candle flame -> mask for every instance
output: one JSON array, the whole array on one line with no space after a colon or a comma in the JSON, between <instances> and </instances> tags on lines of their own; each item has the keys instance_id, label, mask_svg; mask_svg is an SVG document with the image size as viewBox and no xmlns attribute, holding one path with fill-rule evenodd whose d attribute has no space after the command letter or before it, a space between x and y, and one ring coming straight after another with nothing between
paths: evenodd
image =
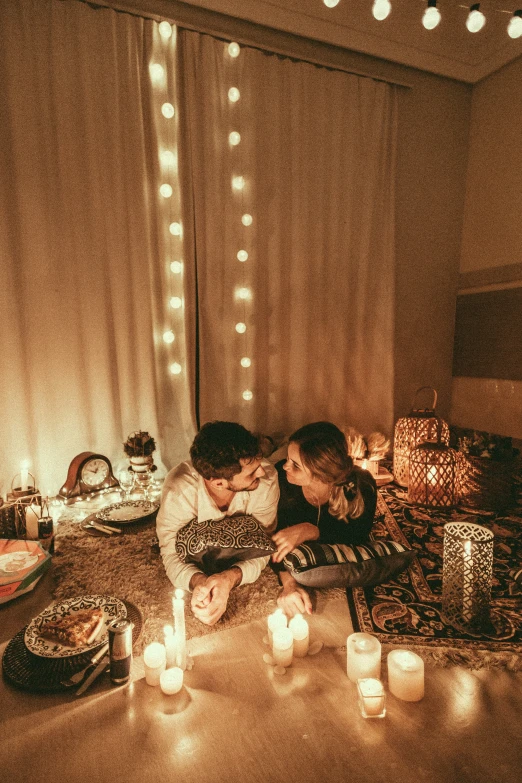
<instances>
[{"instance_id":1,"label":"candle flame","mask_svg":"<svg viewBox=\"0 0 522 783\"><path fill-rule=\"evenodd\" d=\"M183 598L184 594L184 592L182 589L178 588L177 588L174 593L174 597L178 599L179 599Z\"/></svg>"}]
</instances>

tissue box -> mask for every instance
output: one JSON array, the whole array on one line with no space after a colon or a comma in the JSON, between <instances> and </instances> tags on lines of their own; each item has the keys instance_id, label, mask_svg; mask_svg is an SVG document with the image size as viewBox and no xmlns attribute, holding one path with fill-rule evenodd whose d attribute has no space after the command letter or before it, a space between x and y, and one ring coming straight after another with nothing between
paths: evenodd
<instances>
[{"instance_id":1,"label":"tissue box","mask_svg":"<svg viewBox=\"0 0 522 783\"><path fill-rule=\"evenodd\" d=\"M38 541L11 539L0 539L0 605L7 602L34 589L39 580L51 564L51 555L42 548Z\"/></svg>"}]
</instances>

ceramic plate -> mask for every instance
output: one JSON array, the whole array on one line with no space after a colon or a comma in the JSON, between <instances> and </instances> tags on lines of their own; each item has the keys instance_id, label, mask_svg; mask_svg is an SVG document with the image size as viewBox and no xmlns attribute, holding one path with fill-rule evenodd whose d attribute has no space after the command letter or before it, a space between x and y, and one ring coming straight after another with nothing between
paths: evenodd
<instances>
[{"instance_id":1,"label":"ceramic plate","mask_svg":"<svg viewBox=\"0 0 522 783\"><path fill-rule=\"evenodd\" d=\"M144 500L129 500L111 504L107 506L97 513L98 520L109 522L125 523L139 520L151 515L159 508L159 504Z\"/></svg>"},{"instance_id":2,"label":"ceramic plate","mask_svg":"<svg viewBox=\"0 0 522 783\"><path fill-rule=\"evenodd\" d=\"M126 617L126 607L122 601L113 597L96 595L98 596L84 596L73 599L60 601L48 607L29 623L26 629L24 639L27 649L35 655L47 658L63 658L80 655L99 646L106 641L108 636L106 626L114 620ZM56 620L64 616L69 616L76 612L87 609L99 608L103 608L105 625L91 644L78 647L68 647L52 640L43 638L40 633L45 622Z\"/></svg>"}]
</instances>

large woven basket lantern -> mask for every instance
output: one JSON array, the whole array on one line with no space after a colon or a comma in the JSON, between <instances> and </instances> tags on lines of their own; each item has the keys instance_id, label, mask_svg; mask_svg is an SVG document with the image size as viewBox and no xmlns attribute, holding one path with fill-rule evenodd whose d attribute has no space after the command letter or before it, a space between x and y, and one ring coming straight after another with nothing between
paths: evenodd
<instances>
[{"instance_id":1,"label":"large woven basket lantern","mask_svg":"<svg viewBox=\"0 0 522 783\"><path fill-rule=\"evenodd\" d=\"M451 507L456 505L458 500L458 479L459 461L457 452L441 441L443 420L439 420L437 432L437 442L422 443L410 451L409 465L408 502L429 507Z\"/></svg>"},{"instance_id":2,"label":"large woven basket lantern","mask_svg":"<svg viewBox=\"0 0 522 783\"><path fill-rule=\"evenodd\" d=\"M422 443L435 442L439 440L438 432L439 422L443 422L439 441L449 446L450 435L448 424L438 417L435 411L437 400L437 392L431 387L420 387L415 393L410 414L398 420L395 427L393 457L393 473L395 482L404 487L408 487L410 451ZM433 400L432 407L424 408L416 408L415 403L420 392L427 390L433 392Z\"/></svg>"}]
</instances>

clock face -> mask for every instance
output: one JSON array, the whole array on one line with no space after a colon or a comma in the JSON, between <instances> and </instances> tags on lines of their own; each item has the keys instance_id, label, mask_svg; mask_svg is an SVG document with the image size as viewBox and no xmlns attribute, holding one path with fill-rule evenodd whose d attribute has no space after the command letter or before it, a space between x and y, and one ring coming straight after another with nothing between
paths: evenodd
<instances>
[{"instance_id":1,"label":"clock face","mask_svg":"<svg viewBox=\"0 0 522 783\"><path fill-rule=\"evenodd\" d=\"M87 461L84 465L81 471L81 479L83 483L90 487L96 487L100 485L105 481L109 474L109 465L103 460L98 458L94 458Z\"/></svg>"}]
</instances>

